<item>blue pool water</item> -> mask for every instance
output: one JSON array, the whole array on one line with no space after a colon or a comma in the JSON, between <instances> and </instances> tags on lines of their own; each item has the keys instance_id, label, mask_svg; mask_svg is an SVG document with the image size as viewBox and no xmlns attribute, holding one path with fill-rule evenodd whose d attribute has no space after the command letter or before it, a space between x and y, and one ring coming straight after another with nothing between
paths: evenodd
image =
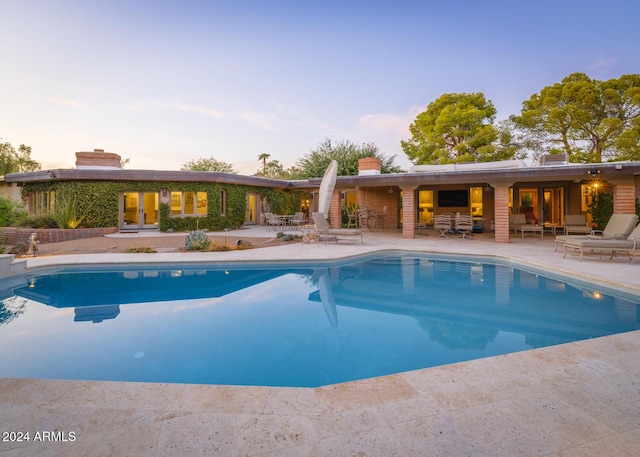
<instances>
[{"instance_id":1,"label":"blue pool water","mask_svg":"<svg viewBox=\"0 0 640 457\"><path fill-rule=\"evenodd\" d=\"M4 298L0 303L0 377L44 378L310 387L348 381L575 341L640 329L639 299L505 265L433 258L426 255L397 253L340 263L333 266L310 264L270 267L167 266L141 269L59 271L27 278L18 286L3 290Z\"/></svg>"}]
</instances>

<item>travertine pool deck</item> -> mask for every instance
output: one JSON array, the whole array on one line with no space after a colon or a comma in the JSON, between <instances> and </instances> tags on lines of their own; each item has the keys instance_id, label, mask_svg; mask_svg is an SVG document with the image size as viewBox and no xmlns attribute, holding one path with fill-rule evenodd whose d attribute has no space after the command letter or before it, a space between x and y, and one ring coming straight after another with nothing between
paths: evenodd
<instances>
[{"instance_id":1,"label":"travertine pool deck","mask_svg":"<svg viewBox=\"0 0 640 457\"><path fill-rule=\"evenodd\" d=\"M403 456L638 456L640 447L640 330L596 339L314 389L105 382L0 379L0 432L31 432L30 442L0 441L0 456ZM472 239L437 239L433 234L406 241L398 232L366 233L364 245L292 245L254 250L204 253L113 254L38 257L27 260L28 269L65 264L116 262L175 262L187 258L191 261L265 260L273 262L294 259L333 259L385 249L403 249L432 252L493 256L512 259L548 272L575 274L592 283L602 282L615 289L640 293L640 262L633 264L621 257L611 261L593 256L581 261L553 251L553 238L513 238L510 244L497 244L488 236L477 236ZM35 433L46 431L69 441L34 441ZM261 227L240 232L244 236L274 236Z\"/></svg>"}]
</instances>

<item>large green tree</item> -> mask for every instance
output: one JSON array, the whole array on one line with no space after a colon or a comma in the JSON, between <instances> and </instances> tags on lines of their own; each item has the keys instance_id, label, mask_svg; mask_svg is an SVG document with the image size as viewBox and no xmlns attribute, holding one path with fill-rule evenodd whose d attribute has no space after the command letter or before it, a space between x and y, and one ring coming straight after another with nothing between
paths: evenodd
<instances>
[{"instance_id":1,"label":"large green tree","mask_svg":"<svg viewBox=\"0 0 640 457\"><path fill-rule=\"evenodd\" d=\"M483 93L451 93L443 95L428 105L426 110L418 115L415 120L409 127L411 139L401 142L402 148L410 160L417 164L439 164L459 162L476 162L500 160L511 158L515 152L511 147L500 147L501 140L509 140L494 125L496 110L491 101L487 101Z\"/></svg>"},{"instance_id":2,"label":"large green tree","mask_svg":"<svg viewBox=\"0 0 640 457\"><path fill-rule=\"evenodd\" d=\"M0 139L0 175L5 175L11 173L16 173L34 171L41 169L41 164L31 158L31 147L26 146L22 143L17 150L8 142L2 142Z\"/></svg>"},{"instance_id":3,"label":"large green tree","mask_svg":"<svg viewBox=\"0 0 640 457\"><path fill-rule=\"evenodd\" d=\"M588 163L596 163L613 160L640 160L640 74L623 75L619 78L605 81L594 80L582 73L573 73L558 83L545 87L525 101L520 115L510 117L514 124L527 140L534 155L540 155L546 153L567 153L571 162Z\"/></svg>"},{"instance_id":4,"label":"large green tree","mask_svg":"<svg viewBox=\"0 0 640 457\"><path fill-rule=\"evenodd\" d=\"M258 156L258 158L261 162L262 160L263 168L263 175L266 175L267 173L267 169L266 171L267 165L267 160L270 156L271 155L267 153L263 153Z\"/></svg>"},{"instance_id":5,"label":"large green tree","mask_svg":"<svg viewBox=\"0 0 640 457\"><path fill-rule=\"evenodd\" d=\"M335 159L338 163L338 175L345 176L352 176L358 174L358 160L362 158L373 157L378 158L381 163L381 173L401 173L405 171L394 163L395 156L388 156L380 152L378 146L373 143L358 144L345 140L334 143L329 139L327 139L314 149L297 161L295 166L290 169L290 174L293 179L305 179L313 177L322 177L331 161Z\"/></svg>"},{"instance_id":6,"label":"large green tree","mask_svg":"<svg viewBox=\"0 0 640 457\"><path fill-rule=\"evenodd\" d=\"M257 176L272 178L277 179L286 179L290 178L291 174L291 169L285 169L283 165L277 160L267 161L265 160L261 168L256 171Z\"/></svg>"},{"instance_id":7,"label":"large green tree","mask_svg":"<svg viewBox=\"0 0 640 457\"><path fill-rule=\"evenodd\" d=\"M220 172L235 174L238 173L234 169L232 164L216 159L213 156L208 158L200 158L188 161L182 165L181 170L186 171L197 171Z\"/></svg>"}]
</instances>

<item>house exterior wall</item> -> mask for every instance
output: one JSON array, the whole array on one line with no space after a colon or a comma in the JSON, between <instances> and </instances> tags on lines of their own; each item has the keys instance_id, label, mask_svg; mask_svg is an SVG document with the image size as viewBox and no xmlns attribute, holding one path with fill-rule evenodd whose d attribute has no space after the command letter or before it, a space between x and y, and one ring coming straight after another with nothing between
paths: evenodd
<instances>
[{"instance_id":1,"label":"house exterior wall","mask_svg":"<svg viewBox=\"0 0 640 457\"><path fill-rule=\"evenodd\" d=\"M566 214L583 214L582 209L582 189L580 183L570 183L568 191L569 192L568 199L568 204L566 207Z\"/></svg>"},{"instance_id":2,"label":"house exterior wall","mask_svg":"<svg viewBox=\"0 0 640 457\"><path fill-rule=\"evenodd\" d=\"M16 183L8 182L8 183L0 179L0 197L11 200L17 202L21 202L20 190Z\"/></svg>"},{"instance_id":3,"label":"house exterior wall","mask_svg":"<svg viewBox=\"0 0 640 457\"><path fill-rule=\"evenodd\" d=\"M360 209L367 209L377 214L383 214L386 206L385 221L385 227L396 229L399 225L398 216L398 211L399 189L393 185L392 187L362 188L358 188L358 204ZM393 193L388 192L391 189Z\"/></svg>"},{"instance_id":4,"label":"house exterior wall","mask_svg":"<svg viewBox=\"0 0 640 457\"><path fill-rule=\"evenodd\" d=\"M635 214L635 207L636 189L633 183L624 184L620 183L615 185L613 190L614 206L614 213L627 214Z\"/></svg>"},{"instance_id":5,"label":"house exterior wall","mask_svg":"<svg viewBox=\"0 0 640 457\"><path fill-rule=\"evenodd\" d=\"M251 193L267 195L281 200L282 212L299 211L300 201L299 195L309 195L301 192L210 182L206 183L190 182L142 182L116 181L112 182L88 181L56 181L51 182L26 183L22 188L27 196L36 192L53 190L58 195L63 195L76 200L90 210L85 223L88 227L119 227L122 221L121 195L125 192L154 192L159 194L160 209L159 213L159 228L163 231L170 229L180 231L202 228L217 230L244 225L247 205L247 195ZM207 192L207 215L173 216L170 213L171 191L188 192ZM223 190L226 197L226 214L221 214Z\"/></svg>"}]
</instances>

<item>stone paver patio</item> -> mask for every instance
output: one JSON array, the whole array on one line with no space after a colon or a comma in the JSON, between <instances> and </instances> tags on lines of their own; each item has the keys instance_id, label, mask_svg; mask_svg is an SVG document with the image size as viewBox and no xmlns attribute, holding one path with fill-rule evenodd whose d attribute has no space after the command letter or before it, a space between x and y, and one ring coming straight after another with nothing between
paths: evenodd
<instances>
[{"instance_id":1,"label":"stone paver patio","mask_svg":"<svg viewBox=\"0 0 640 457\"><path fill-rule=\"evenodd\" d=\"M596 339L314 389L9 379L0 379L0 432L52 432L68 441L0 442L0 456L294 456L636 456L640 447L640 330ZM398 232L365 233L365 245L291 245L253 250L189 254L189 261L235 260L276 262L291 259L330 259L387 249L401 249L510 258L549 273L573 273L588 283L601 282L618 290L640 293L640 265L618 257L611 261L593 256L581 261L553 251L553 238L513 238L509 244L496 244L487 234L469 239L438 239L432 234L405 241ZM27 260L28 269L67 263L136 262L173 262L184 258L184 253L112 254L38 257ZM274 236L261 227L241 231L239 236Z\"/></svg>"}]
</instances>

